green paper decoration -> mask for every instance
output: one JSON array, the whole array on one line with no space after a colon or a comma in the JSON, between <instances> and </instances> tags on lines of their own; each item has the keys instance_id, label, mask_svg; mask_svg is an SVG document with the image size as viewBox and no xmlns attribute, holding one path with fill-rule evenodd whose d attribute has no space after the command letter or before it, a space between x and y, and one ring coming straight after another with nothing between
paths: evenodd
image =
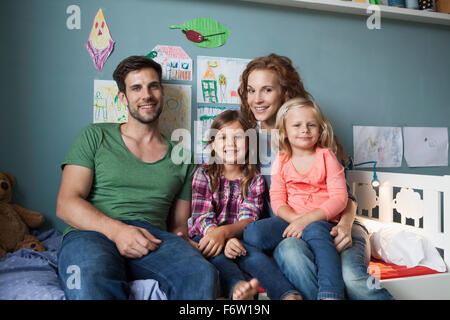
<instances>
[{"instance_id":1,"label":"green paper decoration","mask_svg":"<svg viewBox=\"0 0 450 320\"><path fill-rule=\"evenodd\" d=\"M204 39L203 41L197 43L193 42L197 46L205 48L213 48L221 46L226 42L231 32L217 21L209 18L197 18L187 22L182 25L174 25L169 27L172 29L182 29L185 33L190 30L192 30L202 35Z\"/></svg>"},{"instance_id":2,"label":"green paper decoration","mask_svg":"<svg viewBox=\"0 0 450 320\"><path fill-rule=\"evenodd\" d=\"M153 59L157 56L157 52L156 51L153 51L149 52L146 56L151 59Z\"/></svg>"}]
</instances>

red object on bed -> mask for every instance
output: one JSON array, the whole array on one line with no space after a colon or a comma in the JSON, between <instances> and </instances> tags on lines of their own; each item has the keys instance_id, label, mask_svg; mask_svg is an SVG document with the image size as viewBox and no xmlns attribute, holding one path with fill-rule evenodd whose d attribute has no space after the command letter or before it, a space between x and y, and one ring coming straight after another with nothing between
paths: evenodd
<instances>
[{"instance_id":1,"label":"red object on bed","mask_svg":"<svg viewBox=\"0 0 450 320\"><path fill-rule=\"evenodd\" d=\"M439 273L438 271L428 268L429 267L420 266L409 268L405 266L401 266L387 263L383 261L374 259L372 258L369 265L369 274L374 274L377 278L379 274L380 281L381 280L408 277L426 275Z\"/></svg>"},{"instance_id":2,"label":"red object on bed","mask_svg":"<svg viewBox=\"0 0 450 320\"><path fill-rule=\"evenodd\" d=\"M427 275L441 273L437 271L424 266L420 266L409 268L405 266L401 266L393 264L387 263L383 261L372 258L369 264L369 274L371 275L373 274L381 280L408 277ZM258 287L258 293L264 293L265 291L262 287Z\"/></svg>"}]
</instances>

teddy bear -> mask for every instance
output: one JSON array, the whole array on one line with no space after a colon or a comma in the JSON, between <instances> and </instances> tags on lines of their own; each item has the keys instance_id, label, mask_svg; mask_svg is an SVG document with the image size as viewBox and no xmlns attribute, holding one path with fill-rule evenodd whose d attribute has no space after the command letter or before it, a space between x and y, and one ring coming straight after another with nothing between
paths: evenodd
<instances>
[{"instance_id":1,"label":"teddy bear","mask_svg":"<svg viewBox=\"0 0 450 320\"><path fill-rule=\"evenodd\" d=\"M19 205L10 203L12 199L13 190L15 186L15 178L10 174L6 172L0 172L0 259L9 252L13 252L22 248L26 248L38 251L45 251L46 249L44 245L34 236L29 233L29 228L36 228L41 225L44 220L43 215L39 213L19 206Z\"/></svg>"}]
</instances>

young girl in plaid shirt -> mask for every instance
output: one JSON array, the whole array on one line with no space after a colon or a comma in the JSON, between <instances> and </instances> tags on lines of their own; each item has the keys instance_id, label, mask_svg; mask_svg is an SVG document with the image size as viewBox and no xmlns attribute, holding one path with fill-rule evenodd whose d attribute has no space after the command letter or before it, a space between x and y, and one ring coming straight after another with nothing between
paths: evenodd
<instances>
[{"instance_id":1,"label":"young girl in plaid shirt","mask_svg":"<svg viewBox=\"0 0 450 320\"><path fill-rule=\"evenodd\" d=\"M189 235L192 239L194 244L215 266L219 271L222 293L225 297L233 299L252 299L256 293L260 282L271 299L301 299L300 294L287 280L273 261L260 250L245 243L241 239L245 226L257 219L263 206L264 181L255 164L249 162L249 142L245 132L250 129L250 125L240 112L228 110L218 115L213 122L211 129L217 132L208 142L211 148L211 156L208 162L199 167L195 173L192 184L192 215L188 222ZM244 272L255 278L246 281Z\"/></svg>"}]
</instances>

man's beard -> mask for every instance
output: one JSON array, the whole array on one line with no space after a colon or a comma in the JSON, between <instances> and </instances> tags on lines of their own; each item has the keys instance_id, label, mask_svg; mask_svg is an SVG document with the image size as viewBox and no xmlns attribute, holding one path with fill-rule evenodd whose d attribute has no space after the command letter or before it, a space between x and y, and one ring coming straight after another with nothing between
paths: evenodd
<instances>
[{"instance_id":1,"label":"man's beard","mask_svg":"<svg viewBox=\"0 0 450 320\"><path fill-rule=\"evenodd\" d=\"M134 108L128 108L129 114L132 117L138 121L144 124L149 124L153 123L158 120L160 115L161 115L163 107L163 102L161 99L160 104L160 105L154 116L150 118L143 118L139 113L139 105ZM149 104L155 105L155 101L150 99Z\"/></svg>"}]
</instances>

